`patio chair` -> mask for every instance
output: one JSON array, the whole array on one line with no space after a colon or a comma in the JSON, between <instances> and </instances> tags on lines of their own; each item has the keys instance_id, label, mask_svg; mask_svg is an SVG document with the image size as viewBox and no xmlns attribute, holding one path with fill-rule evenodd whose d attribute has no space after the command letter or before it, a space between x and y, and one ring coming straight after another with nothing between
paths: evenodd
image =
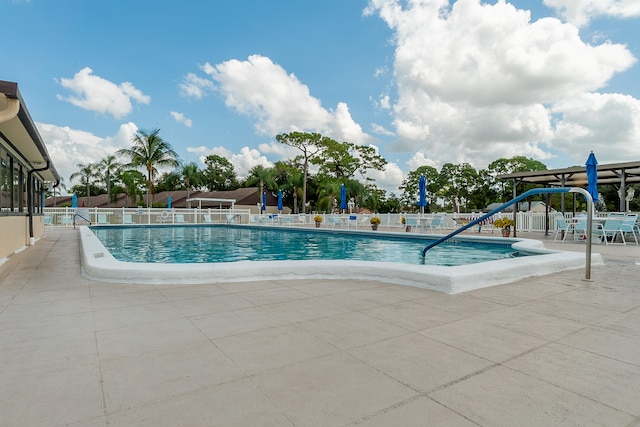
<instances>
[{"instance_id":1,"label":"patio chair","mask_svg":"<svg viewBox=\"0 0 640 427\"><path fill-rule=\"evenodd\" d=\"M61 220L61 224L65 226L69 226L72 225L72 216L68 215L64 215Z\"/></svg>"},{"instance_id":2,"label":"patio chair","mask_svg":"<svg viewBox=\"0 0 640 427\"><path fill-rule=\"evenodd\" d=\"M180 224L184 224L185 223L185 219L183 214L176 214L175 218L175 222Z\"/></svg>"},{"instance_id":3,"label":"patio chair","mask_svg":"<svg viewBox=\"0 0 640 427\"><path fill-rule=\"evenodd\" d=\"M586 242L587 236L587 224L588 226L587 218L578 217L573 225L572 229L574 234L574 242L579 241ZM592 224L592 228L591 232L593 237L597 237L600 242L605 241L603 242L608 243L604 238L603 224L595 221Z\"/></svg>"},{"instance_id":4,"label":"patio chair","mask_svg":"<svg viewBox=\"0 0 640 427\"><path fill-rule=\"evenodd\" d=\"M562 236L562 242L564 243L567 235L570 231L574 231L573 227L574 223L568 223L565 218L563 214L559 213L554 214L554 219L556 227L556 232L554 238L554 242L558 240L558 235L561 234Z\"/></svg>"},{"instance_id":5,"label":"patio chair","mask_svg":"<svg viewBox=\"0 0 640 427\"><path fill-rule=\"evenodd\" d=\"M100 225L108 224L107 217L107 215L105 214L98 214L97 219L97 223Z\"/></svg>"},{"instance_id":6,"label":"patio chair","mask_svg":"<svg viewBox=\"0 0 640 427\"><path fill-rule=\"evenodd\" d=\"M632 235L635 241L636 245L638 245L638 236L640 233L640 227L637 222L638 218L638 214L628 214L625 215L621 224L620 229L621 235L630 234Z\"/></svg>"},{"instance_id":7,"label":"patio chair","mask_svg":"<svg viewBox=\"0 0 640 427\"><path fill-rule=\"evenodd\" d=\"M206 214L202 216L204 217L203 218L204 222L205 223L209 224L213 222L210 214Z\"/></svg>"},{"instance_id":8,"label":"patio chair","mask_svg":"<svg viewBox=\"0 0 640 427\"><path fill-rule=\"evenodd\" d=\"M429 224L430 231L433 232L435 228L436 229L440 229L441 233L443 230L443 228L445 224L445 218L443 215L437 214L438 215L434 215L434 216Z\"/></svg>"},{"instance_id":9,"label":"patio chair","mask_svg":"<svg viewBox=\"0 0 640 427\"><path fill-rule=\"evenodd\" d=\"M414 217L406 216L405 219L405 228L407 231L411 231L416 232L419 225L419 223L418 218Z\"/></svg>"},{"instance_id":10,"label":"patio chair","mask_svg":"<svg viewBox=\"0 0 640 427\"><path fill-rule=\"evenodd\" d=\"M327 223L327 225L333 227L331 228L335 228L335 226L340 224L340 218L333 216L328 216Z\"/></svg>"},{"instance_id":11,"label":"patio chair","mask_svg":"<svg viewBox=\"0 0 640 427\"><path fill-rule=\"evenodd\" d=\"M133 224L132 215L130 214L123 214L122 220L123 224Z\"/></svg>"},{"instance_id":12,"label":"patio chair","mask_svg":"<svg viewBox=\"0 0 640 427\"><path fill-rule=\"evenodd\" d=\"M621 230L622 225L625 215L617 213L610 213L607 217L605 222L603 226L603 237L606 244L615 242L617 235L620 235L622 240L622 244L626 245L624 234Z\"/></svg>"}]
</instances>

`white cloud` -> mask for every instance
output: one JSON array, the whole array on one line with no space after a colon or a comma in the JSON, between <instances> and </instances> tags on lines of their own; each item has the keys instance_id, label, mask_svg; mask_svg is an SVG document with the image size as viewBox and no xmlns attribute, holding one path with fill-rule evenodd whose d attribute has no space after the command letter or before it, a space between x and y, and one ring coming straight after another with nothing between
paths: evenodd
<instances>
[{"instance_id":1,"label":"white cloud","mask_svg":"<svg viewBox=\"0 0 640 427\"><path fill-rule=\"evenodd\" d=\"M187 127L191 127L192 125L192 120L185 117L183 113L182 113L171 111L170 113L173 118L179 123L183 124Z\"/></svg>"},{"instance_id":2,"label":"white cloud","mask_svg":"<svg viewBox=\"0 0 640 427\"><path fill-rule=\"evenodd\" d=\"M131 147L131 138L136 134L138 127L133 123L129 122L120 126L119 130L114 136L103 138L85 131L43 123L37 123L38 130L46 144L49 153L58 173L64 178L65 185L69 188L78 183L69 181L70 175L78 171L77 164L97 163L108 155L113 155L118 149Z\"/></svg>"},{"instance_id":3,"label":"white cloud","mask_svg":"<svg viewBox=\"0 0 640 427\"><path fill-rule=\"evenodd\" d=\"M121 118L129 114L133 108L131 100L133 100L141 104L149 104L151 100L150 96L145 95L129 82L124 82L118 85L94 74L92 68L86 67L74 75L73 79L61 78L59 82L60 85L74 92L76 96L71 96L65 97L58 94L58 99L69 102L74 105L84 109L97 112L103 114L109 114L116 118Z\"/></svg>"},{"instance_id":4,"label":"white cloud","mask_svg":"<svg viewBox=\"0 0 640 427\"><path fill-rule=\"evenodd\" d=\"M233 164L236 173L239 178L244 178L248 175L250 170L257 165L261 165L267 168L273 167L273 165L258 149L251 149L245 146L241 149L239 153L235 153L224 147L220 146L211 148L201 146L197 147L188 147L187 152L193 153L199 156L200 167L204 168L205 164L204 161L206 156L215 154L225 158Z\"/></svg>"},{"instance_id":5,"label":"white cloud","mask_svg":"<svg viewBox=\"0 0 640 427\"><path fill-rule=\"evenodd\" d=\"M382 135L391 136L395 135L393 132L385 128L384 126L376 124L377 123L372 123L370 126L373 132Z\"/></svg>"},{"instance_id":6,"label":"white cloud","mask_svg":"<svg viewBox=\"0 0 640 427\"><path fill-rule=\"evenodd\" d=\"M252 55L245 61L233 59L216 65L206 64L200 68L217 83L216 89L224 96L227 106L256 120L255 128L258 133L271 136L281 133L296 131L318 132L340 141L346 141L360 144L370 140L370 136L363 132L360 126L353 120L345 103L339 103L335 110L328 110L322 107L320 100L311 95L308 87L299 81L294 74L289 74L280 66L272 62L269 58L258 55Z\"/></svg>"},{"instance_id":7,"label":"white cloud","mask_svg":"<svg viewBox=\"0 0 640 427\"><path fill-rule=\"evenodd\" d=\"M193 73L188 73L185 77L184 81L179 84L180 92L181 96L192 97L198 99L202 98L214 90L214 83L208 79L202 78L198 76Z\"/></svg>"},{"instance_id":8,"label":"white cloud","mask_svg":"<svg viewBox=\"0 0 640 427\"><path fill-rule=\"evenodd\" d=\"M440 170L441 165L438 164L429 158L425 153L419 151L414 153L412 157L407 162L407 166L408 164L410 170L415 170L422 166L430 166Z\"/></svg>"},{"instance_id":9,"label":"white cloud","mask_svg":"<svg viewBox=\"0 0 640 427\"><path fill-rule=\"evenodd\" d=\"M550 107L556 105L552 112L563 116L562 102L567 99L574 99L604 87L615 74L629 69L636 60L624 45L609 43L594 45L583 42L576 27L553 18L545 18L531 22L529 13L503 1L487 5L477 0L459 0L451 5L447 0L399 2L392 0L371 0L365 13L379 15L395 33L394 77L398 87L398 98L392 103L395 132L398 136L389 148L399 152L410 153L424 150L437 164L467 162L481 168L496 158L522 154L540 159L549 158L554 139L554 123L551 119Z\"/></svg>"},{"instance_id":10,"label":"white cloud","mask_svg":"<svg viewBox=\"0 0 640 427\"><path fill-rule=\"evenodd\" d=\"M576 162L583 162L590 151L595 151L599 162L620 162L640 158L640 100L627 95L590 93L574 98L565 100L554 105L554 109L563 112L563 119L557 124L554 142L556 146L562 149Z\"/></svg>"},{"instance_id":11,"label":"white cloud","mask_svg":"<svg viewBox=\"0 0 640 427\"><path fill-rule=\"evenodd\" d=\"M375 183L377 187L386 191L388 196L392 193L399 195L400 191L398 189L406 175L396 163L390 162L385 165L384 171L373 170L367 171L366 176L370 178L375 179Z\"/></svg>"},{"instance_id":12,"label":"white cloud","mask_svg":"<svg viewBox=\"0 0 640 427\"><path fill-rule=\"evenodd\" d=\"M543 0L544 4L554 9L569 22L579 27L587 25L594 17L602 16L616 18L625 18L640 17L640 2L637 0Z\"/></svg>"}]
</instances>

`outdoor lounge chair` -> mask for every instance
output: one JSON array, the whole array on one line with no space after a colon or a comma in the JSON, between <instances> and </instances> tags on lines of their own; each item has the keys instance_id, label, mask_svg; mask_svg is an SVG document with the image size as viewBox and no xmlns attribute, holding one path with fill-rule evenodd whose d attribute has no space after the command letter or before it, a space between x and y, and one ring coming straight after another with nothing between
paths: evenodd
<instances>
[{"instance_id":1,"label":"outdoor lounge chair","mask_svg":"<svg viewBox=\"0 0 640 427\"><path fill-rule=\"evenodd\" d=\"M575 224L567 222L563 214L561 213L554 214L554 219L556 227L556 232L554 238L554 242L558 240L558 235L561 234L562 236L562 242L564 243L567 235L569 232L574 231L573 226Z\"/></svg>"},{"instance_id":2,"label":"outdoor lounge chair","mask_svg":"<svg viewBox=\"0 0 640 427\"><path fill-rule=\"evenodd\" d=\"M434 215L434 216L429 224L430 231L433 232L435 228L436 229L440 229L441 233L443 230L445 219L444 215L437 214L438 215Z\"/></svg>"},{"instance_id":3,"label":"outdoor lounge chair","mask_svg":"<svg viewBox=\"0 0 640 427\"><path fill-rule=\"evenodd\" d=\"M122 217L123 224L133 224L132 215L130 214L123 214L123 219Z\"/></svg>"},{"instance_id":4,"label":"outdoor lounge chair","mask_svg":"<svg viewBox=\"0 0 640 427\"><path fill-rule=\"evenodd\" d=\"M417 217L413 217L407 216L405 218L405 226L407 231L411 231L416 232L419 225L419 221Z\"/></svg>"},{"instance_id":5,"label":"outdoor lounge chair","mask_svg":"<svg viewBox=\"0 0 640 427\"><path fill-rule=\"evenodd\" d=\"M618 235L620 235L622 240L622 244L626 245L624 234L621 230L622 225L625 215L618 213L610 213L607 217L605 222L602 228L603 232L603 237L607 245L609 242L613 243Z\"/></svg>"},{"instance_id":6,"label":"outdoor lounge chair","mask_svg":"<svg viewBox=\"0 0 640 427\"><path fill-rule=\"evenodd\" d=\"M572 227L574 235L574 241L586 241L587 237L587 224L588 226L587 218L578 217ZM606 239L602 239L604 235L603 224L594 221L592 225L592 237L596 237L601 242L604 240L607 244Z\"/></svg>"},{"instance_id":7,"label":"outdoor lounge chair","mask_svg":"<svg viewBox=\"0 0 640 427\"><path fill-rule=\"evenodd\" d=\"M209 224L213 222L210 214L206 214L202 216L204 217L203 218L204 222L205 223Z\"/></svg>"},{"instance_id":8,"label":"outdoor lounge chair","mask_svg":"<svg viewBox=\"0 0 640 427\"><path fill-rule=\"evenodd\" d=\"M628 214L624 216L624 217L620 226L620 232L624 239L624 234L631 234L635 241L636 245L638 245L638 236L640 233L640 228L637 223L638 218L638 214Z\"/></svg>"},{"instance_id":9,"label":"outdoor lounge chair","mask_svg":"<svg viewBox=\"0 0 640 427\"><path fill-rule=\"evenodd\" d=\"M333 216L328 216L327 222L328 226L330 226L333 228L340 223L340 218Z\"/></svg>"},{"instance_id":10,"label":"outdoor lounge chair","mask_svg":"<svg viewBox=\"0 0 640 427\"><path fill-rule=\"evenodd\" d=\"M175 217L175 222L180 224L184 224L185 222L184 215L182 214L176 214Z\"/></svg>"}]
</instances>

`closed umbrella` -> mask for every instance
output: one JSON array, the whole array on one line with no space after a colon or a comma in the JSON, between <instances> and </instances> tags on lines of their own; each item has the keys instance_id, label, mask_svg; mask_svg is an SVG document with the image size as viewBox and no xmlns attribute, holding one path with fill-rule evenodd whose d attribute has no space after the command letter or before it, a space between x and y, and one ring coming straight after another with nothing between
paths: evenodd
<instances>
[{"instance_id":1,"label":"closed umbrella","mask_svg":"<svg viewBox=\"0 0 640 427\"><path fill-rule=\"evenodd\" d=\"M76 208L78 207L77 202L77 198L76 194L73 194L72 197L72 208Z\"/></svg>"},{"instance_id":2,"label":"closed umbrella","mask_svg":"<svg viewBox=\"0 0 640 427\"><path fill-rule=\"evenodd\" d=\"M597 184L598 180L597 165L598 163L593 152L591 152L587 160L586 165L586 171L588 183L588 188L587 190L591 195L594 202L598 202L598 193Z\"/></svg>"},{"instance_id":3,"label":"closed umbrella","mask_svg":"<svg viewBox=\"0 0 640 427\"><path fill-rule=\"evenodd\" d=\"M282 190L278 190L278 211L280 211L281 212L283 208L282 198L283 198Z\"/></svg>"},{"instance_id":4,"label":"closed umbrella","mask_svg":"<svg viewBox=\"0 0 640 427\"><path fill-rule=\"evenodd\" d=\"M266 192L263 192L262 199L262 211L266 211L267 201L267 197Z\"/></svg>"},{"instance_id":5,"label":"closed umbrella","mask_svg":"<svg viewBox=\"0 0 640 427\"><path fill-rule=\"evenodd\" d=\"M424 209L426 206L426 180L424 176L425 175L421 175L419 182L419 200L418 205L421 209L421 213L423 214L424 213Z\"/></svg>"},{"instance_id":6,"label":"closed umbrella","mask_svg":"<svg viewBox=\"0 0 640 427\"><path fill-rule=\"evenodd\" d=\"M341 201L340 204L340 208L342 211L346 210L348 206L347 203L347 195L346 188L344 184L341 185L340 194Z\"/></svg>"},{"instance_id":7,"label":"closed umbrella","mask_svg":"<svg viewBox=\"0 0 640 427\"><path fill-rule=\"evenodd\" d=\"M168 196L167 199L167 208L170 209L171 209L172 205L172 200L171 196Z\"/></svg>"}]
</instances>

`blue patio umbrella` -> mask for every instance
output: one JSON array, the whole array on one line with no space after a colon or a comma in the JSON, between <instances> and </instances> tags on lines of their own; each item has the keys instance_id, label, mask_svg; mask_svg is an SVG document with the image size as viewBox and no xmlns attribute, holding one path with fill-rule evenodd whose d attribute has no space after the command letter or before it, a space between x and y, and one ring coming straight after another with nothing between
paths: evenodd
<instances>
[{"instance_id":1,"label":"blue patio umbrella","mask_svg":"<svg viewBox=\"0 0 640 427\"><path fill-rule=\"evenodd\" d=\"M426 180L423 174L420 176L419 185L419 198L418 205L421 209L421 213L424 213L424 209L427 205L426 200Z\"/></svg>"},{"instance_id":2,"label":"blue patio umbrella","mask_svg":"<svg viewBox=\"0 0 640 427\"><path fill-rule=\"evenodd\" d=\"M283 197L282 190L278 190L278 211L282 211L283 207L283 203L282 199Z\"/></svg>"},{"instance_id":3,"label":"blue patio umbrella","mask_svg":"<svg viewBox=\"0 0 640 427\"><path fill-rule=\"evenodd\" d=\"M76 208L78 207L77 204L77 198L76 194L73 194L72 197L72 208Z\"/></svg>"},{"instance_id":4,"label":"blue patio umbrella","mask_svg":"<svg viewBox=\"0 0 640 427\"><path fill-rule=\"evenodd\" d=\"M344 211L345 210L346 210L348 206L347 203L347 195L346 188L344 184L341 185L340 194L340 198L341 200L340 205L340 209Z\"/></svg>"},{"instance_id":5,"label":"blue patio umbrella","mask_svg":"<svg viewBox=\"0 0 640 427\"><path fill-rule=\"evenodd\" d=\"M267 201L267 197L266 192L263 192L262 199L262 211L266 211Z\"/></svg>"},{"instance_id":6,"label":"blue patio umbrella","mask_svg":"<svg viewBox=\"0 0 640 427\"><path fill-rule=\"evenodd\" d=\"M172 204L172 200L171 196L168 196L167 199L167 208L170 209L171 209Z\"/></svg>"},{"instance_id":7,"label":"blue patio umbrella","mask_svg":"<svg viewBox=\"0 0 640 427\"><path fill-rule=\"evenodd\" d=\"M592 196L593 202L598 202L598 196L597 181L598 183L597 165L598 163L593 152L591 152L587 160L586 165L586 171L588 183L588 188L587 190L590 194Z\"/></svg>"}]
</instances>

